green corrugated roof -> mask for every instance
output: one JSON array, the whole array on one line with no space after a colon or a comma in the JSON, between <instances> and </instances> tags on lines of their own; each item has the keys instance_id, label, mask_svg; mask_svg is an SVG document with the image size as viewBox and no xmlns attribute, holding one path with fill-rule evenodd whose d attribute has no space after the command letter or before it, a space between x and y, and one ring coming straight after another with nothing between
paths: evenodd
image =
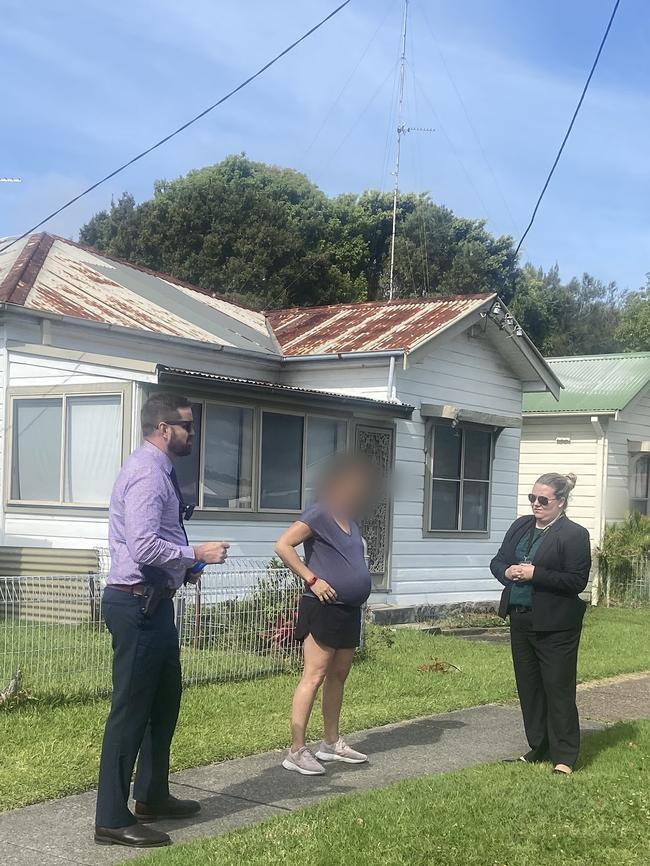
<instances>
[{"instance_id":1,"label":"green corrugated roof","mask_svg":"<svg viewBox=\"0 0 650 866\"><path fill-rule=\"evenodd\" d=\"M650 352L545 359L564 387L557 402L550 393L525 393L523 403L523 413L561 413L565 412L584 413L612 412L623 409L650 380Z\"/></svg>"}]
</instances>

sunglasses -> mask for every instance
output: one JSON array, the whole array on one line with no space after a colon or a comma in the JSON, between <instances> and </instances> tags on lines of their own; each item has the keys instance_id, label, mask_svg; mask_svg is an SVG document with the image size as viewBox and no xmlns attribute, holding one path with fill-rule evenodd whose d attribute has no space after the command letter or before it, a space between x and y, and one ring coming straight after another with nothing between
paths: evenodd
<instances>
[{"instance_id":1,"label":"sunglasses","mask_svg":"<svg viewBox=\"0 0 650 866\"><path fill-rule=\"evenodd\" d=\"M166 424L169 426L179 426L183 428L188 433L194 431L194 422L187 420L177 420L175 421L166 421L160 422Z\"/></svg>"},{"instance_id":2,"label":"sunglasses","mask_svg":"<svg viewBox=\"0 0 650 866\"><path fill-rule=\"evenodd\" d=\"M556 498L552 498L552 500L545 496L537 496L531 493L528 496L528 500L531 504L535 504L537 501L541 507L547 507L550 501L557 501Z\"/></svg>"}]
</instances>

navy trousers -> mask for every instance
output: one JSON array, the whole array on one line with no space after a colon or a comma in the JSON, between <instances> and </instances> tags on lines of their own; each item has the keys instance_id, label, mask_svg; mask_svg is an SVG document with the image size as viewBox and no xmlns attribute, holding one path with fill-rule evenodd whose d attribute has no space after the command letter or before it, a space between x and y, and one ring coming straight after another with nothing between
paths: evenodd
<instances>
[{"instance_id":1,"label":"navy trousers","mask_svg":"<svg viewBox=\"0 0 650 866\"><path fill-rule=\"evenodd\" d=\"M178 639L172 601L163 598L152 616L145 618L141 612L142 599L107 587L103 597L103 615L112 637L113 655L113 693L111 709L106 724L100 763L96 818L96 826L111 828L130 826L137 820L128 807L129 790L136 759L138 763L133 792L136 801L153 804L164 801L169 795L168 777L170 747L177 721L181 695L181 674Z\"/></svg>"},{"instance_id":2,"label":"navy trousers","mask_svg":"<svg viewBox=\"0 0 650 866\"><path fill-rule=\"evenodd\" d=\"M555 764L561 763L573 767L577 759L580 745L580 729L576 698L576 681L578 650L582 628L563 631L543 632L532 630L532 613L510 613L511 646L516 681L527 739L536 760L550 760Z\"/></svg>"}]
</instances>

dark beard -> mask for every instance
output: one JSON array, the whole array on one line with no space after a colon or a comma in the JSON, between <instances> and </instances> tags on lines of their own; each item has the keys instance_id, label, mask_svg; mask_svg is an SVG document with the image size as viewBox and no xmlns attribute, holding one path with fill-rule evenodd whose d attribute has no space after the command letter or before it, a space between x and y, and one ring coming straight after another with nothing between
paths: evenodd
<instances>
[{"instance_id":1,"label":"dark beard","mask_svg":"<svg viewBox=\"0 0 650 866\"><path fill-rule=\"evenodd\" d=\"M190 455L192 450L192 443L191 441L183 443L176 441L172 441L169 445L169 449L175 457L185 457Z\"/></svg>"}]
</instances>

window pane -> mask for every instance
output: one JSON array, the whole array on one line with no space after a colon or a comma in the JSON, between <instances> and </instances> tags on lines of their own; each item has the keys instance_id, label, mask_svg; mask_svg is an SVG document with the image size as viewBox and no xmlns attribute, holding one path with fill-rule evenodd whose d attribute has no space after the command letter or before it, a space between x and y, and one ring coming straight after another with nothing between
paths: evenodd
<instances>
[{"instance_id":1,"label":"window pane","mask_svg":"<svg viewBox=\"0 0 650 866\"><path fill-rule=\"evenodd\" d=\"M630 510L636 513L647 514L648 500L632 500L630 503Z\"/></svg>"},{"instance_id":2,"label":"window pane","mask_svg":"<svg viewBox=\"0 0 650 866\"><path fill-rule=\"evenodd\" d=\"M62 399L34 399L32 400L16 400L14 405L11 497L16 500L43 501L60 501L60 476Z\"/></svg>"},{"instance_id":3,"label":"window pane","mask_svg":"<svg viewBox=\"0 0 650 866\"><path fill-rule=\"evenodd\" d=\"M347 422L338 420L315 417L309 417L307 431L307 447L305 493L305 504L310 504L314 501L316 494L316 488L322 471L328 460L337 454L347 451Z\"/></svg>"},{"instance_id":4,"label":"window pane","mask_svg":"<svg viewBox=\"0 0 650 866\"><path fill-rule=\"evenodd\" d=\"M95 504L105 504L109 502L112 487L121 465L122 451L122 409L120 397L115 395L106 396L95 395L79 397L68 397L67 402L65 476L64 501L69 502Z\"/></svg>"},{"instance_id":5,"label":"window pane","mask_svg":"<svg viewBox=\"0 0 650 866\"><path fill-rule=\"evenodd\" d=\"M648 457L642 457L636 461L634 468L632 496L636 499L643 499L647 498L648 492L648 471L650 463Z\"/></svg>"},{"instance_id":6,"label":"window pane","mask_svg":"<svg viewBox=\"0 0 650 866\"><path fill-rule=\"evenodd\" d=\"M253 409L208 404L206 408L206 431L204 481L204 506L228 509L250 509L252 505L252 473Z\"/></svg>"},{"instance_id":7,"label":"window pane","mask_svg":"<svg viewBox=\"0 0 650 866\"><path fill-rule=\"evenodd\" d=\"M461 435L460 431L449 426L434 426L433 449L433 478L460 478Z\"/></svg>"},{"instance_id":8,"label":"window pane","mask_svg":"<svg viewBox=\"0 0 650 866\"><path fill-rule=\"evenodd\" d=\"M489 484L486 482L464 482L463 489L462 529L468 531L486 531L488 518Z\"/></svg>"},{"instance_id":9,"label":"window pane","mask_svg":"<svg viewBox=\"0 0 650 866\"><path fill-rule=\"evenodd\" d=\"M199 471L201 447L202 403L192 403L192 408L194 424L194 439L190 455L177 459L174 463L183 499L186 504L197 505L199 501L198 491Z\"/></svg>"},{"instance_id":10,"label":"window pane","mask_svg":"<svg viewBox=\"0 0 650 866\"><path fill-rule=\"evenodd\" d=\"M464 464L464 478L476 480L488 480L490 475L492 433L479 430L465 429L463 434L465 438Z\"/></svg>"},{"instance_id":11,"label":"window pane","mask_svg":"<svg viewBox=\"0 0 650 866\"><path fill-rule=\"evenodd\" d=\"M300 510L301 506L303 439L304 418L300 416L271 413L263 413L260 507L265 509Z\"/></svg>"},{"instance_id":12,"label":"window pane","mask_svg":"<svg viewBox=\"0 0 650 866\"><path fill-rule=\"evenodd\" d=\"M460 482L434 480L432 486L431 515L431 530L458 530L458 514Z\"/></svg>"}]
</instances>

